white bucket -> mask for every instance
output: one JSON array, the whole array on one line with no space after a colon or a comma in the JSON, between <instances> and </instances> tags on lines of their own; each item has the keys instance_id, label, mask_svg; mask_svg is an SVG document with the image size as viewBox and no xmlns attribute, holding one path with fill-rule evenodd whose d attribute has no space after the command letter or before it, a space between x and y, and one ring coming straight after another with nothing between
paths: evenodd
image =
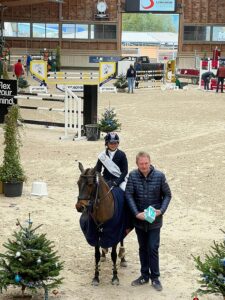
<instances>
[{"instance_id":1,"label":"white bucket","mask_svg":"<svg viewBox=\"0 0 225 300\"><path fill-rule=\"evenodd\" d=\"M31 195L40 196L46 196L48 195L47 188L47 184L45 182L41 182L35 181L37 182L33 182L32 185L32 190Z\"/></svg>"}]
</instances>

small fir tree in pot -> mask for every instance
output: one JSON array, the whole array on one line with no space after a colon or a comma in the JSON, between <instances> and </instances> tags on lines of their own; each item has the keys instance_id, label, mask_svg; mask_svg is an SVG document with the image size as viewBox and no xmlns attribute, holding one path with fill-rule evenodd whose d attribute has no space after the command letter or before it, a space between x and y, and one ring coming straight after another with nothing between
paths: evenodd
<instances>
[{"instance_id":1,"label":"small fir tree in pot","mask_svg":"<svg viewBox=\"0 0 225 300\"><path fill-rule=\"evenodd\" d=\"M121 74L120 74L117 79L115 83L114 84L115 87L120 91L125 91L125 88L129 87L128 86L127 80L125 75Z\"/></svg>"},{"instance_id":2,"label":"small fir tree in pot","mask_svg":"<svg viewBox=\"0 0 225 300\"><path fill-rule=\"evenodd\" d=\"M205 295L203 294L211 294L222 295L224 300L225 300L225 238L222 242L215 242L214 240L214 244L211 248L211 251L205 255L205 259L206 260L202 261L199 256L195 257L193 256L194 260L196 264L196 268L201 272L200 276L202 278L197 282L200 284L200 288L193 294ZM222 232L225 234L225 232L223 230Z\"/></svg>"},{"instance_id":3,"label":"small fir tree in pot","mask_svg":"<svg viewBox=\"0 0 225 300\"><path fill-rule=\"evenodd\" d=\"M37 226L33 228L31 219L29 214L29 218L27 221L27 225L22 226L18 219L16 225L19 226L19 230L13 232L13 239L8 239L8 242L4 243L2 247L6 248L6 253L0 253L0 292L7 290L8 286L21 287L22 297L25 296L24 293L27 288L33 292L37 292L38 289L43 288L45 293L44 299L48 300L48 290L57 288L62 282L63 278L59 278L60 272L63 268L63 262L59 262L59 257L54 249L54 243L46 238L46 234L39 234L35 232L43 225Z\"/></svg>"},{"instance_id":4,"label":"small fir tree in pot","mask_svg":"<svg viewBox=\"0 0 225 300\"><path fill-rule=\"evenodd\" d=\"M110 108L106 108L104 113L102 114L102 118L100 119L98 124L99 128L99 130L106 133L114 131L121 129L121 124L116 117L115 109L108 107Z\"/></svg>"},{"instance_id":5,"label":"small fir tree in pot","mask_svg":"<svg viewBox=\"0 0 225 300\"><path fill-rule=\"evenodd\" d=\"M3 128L4 132L4 146L5 144L3 162L1 173L1 178L4 184L4 190L5 196L21 196L23 183L25 181L26 177L20 161L20 147L22 146L20 133L18 123L17 125L17 120L21 120L19 109L18 105L14 105L9 108L8 113L5 117L5 123Z\"/></svg>"}]
</instances>

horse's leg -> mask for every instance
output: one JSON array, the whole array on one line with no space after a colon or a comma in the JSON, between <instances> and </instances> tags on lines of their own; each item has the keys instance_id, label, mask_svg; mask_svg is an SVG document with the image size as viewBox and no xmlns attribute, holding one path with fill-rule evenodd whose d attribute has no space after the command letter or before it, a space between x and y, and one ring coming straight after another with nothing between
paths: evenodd
<instances>
[{"instance_id":1,"label":"horse's leg","mask_svg":"<svg viewBox=\"0 0 225 300\"><path fill-rule=\"evenodd\" d=\"M119 285L119 279L117 275L117 268L116 264L117 260L117 253L116 251L117 245L115 245L112 247L111 258L113 262L113 271L112 284L115 285Z\"/></svg>"},{"instance_id":2,"label":"horse's leg","mask_svg":"<svg viewBox=\"0 0 225 300\"><path fill-rule=\"evenodd\" d=\"M101 262L107 261L106 260L106 255L108 252L108 248L102 248L101 257Z\"/></svg>"},{"instance_id":3,"label":"horse's leg","mask_svg":"<svg viewBox=\"0 0 225 300\"><path fill-rule=\"evenodd\" d=\"M95 246L95 273L94 277L92 281L92 285L97 286L98 286L99 282L99 269L100 253L100 248L99 246Z\"/></svg>"},{"instance_id":4,"label":"horse's leg","mask_svg":"<svg viewBox=\"0 0 225 300\"><path fill-rule=\"evenodd\" d=\"M120 242L119 254L118 255L121 260L120 265L122 267L127 267L127 262L125 258L125 250L123 240Z\"/></svg>"}]
</instances>

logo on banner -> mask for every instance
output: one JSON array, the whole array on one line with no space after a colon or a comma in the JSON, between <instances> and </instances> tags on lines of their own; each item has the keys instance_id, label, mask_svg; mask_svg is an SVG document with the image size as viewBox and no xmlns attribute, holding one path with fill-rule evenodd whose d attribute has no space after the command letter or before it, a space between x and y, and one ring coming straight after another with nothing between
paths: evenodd
<instances>
[{"instance_id":1,"label":"logo on banner","mask_svg":"<svg viewBox=\"0 0 225 300\"><path fill-rule=\"evenodd\" d=\"M142 4L143 9L149 9L153 7L155 3L154 4L154 0L149 0L148 2L150 3L146 5L148 6L143 6Z\"/></svg>"},{"instance_id":2,"label":"logo on banner","mask_svg":"<svg viewBox=\"0 0 225 300\"><path fill-rule=\"evenodd\" d=\"M175 11L175 0L140 0L140 8L139 6L140 11L147 11L162 12L166 12Z\"/></svg>"}]
</instances>

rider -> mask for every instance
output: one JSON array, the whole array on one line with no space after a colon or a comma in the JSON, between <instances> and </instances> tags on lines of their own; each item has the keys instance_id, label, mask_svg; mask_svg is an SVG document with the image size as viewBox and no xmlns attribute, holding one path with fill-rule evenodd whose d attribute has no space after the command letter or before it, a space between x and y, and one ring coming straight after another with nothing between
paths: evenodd
<instances>
[{"instance_id":1,"label":"rider","mask_svg":"<svg viewBox=\"0 0 225 300\"><path fill-rule=\"evenodd\" d=\"M103 177L107 183L111 187L120 187L124 192L126 184L125 179L128 173L128 163L126 155L124 152L118 149L119 143L120 142L118 134L112 132L106 134L105 138L105 144L106 150L99 154L98 159L96 166L96 171L101 173L103 167ZM124 267L128 266L125 258L125 249L123 245L123 240L121 243L118 256L120 257L121 261L120 266ZM108 251L108 249L102 249L101 261L105 261L105 255Z\"/></svg>"},{"instance_id":2,"label":"rider","mask_svg":"<svg viewBox=\"0 0 225 300\"><path fill-rule=\"evenodd\" d=\"M120 142L118 134L112 132L107 134L105 137L105 142L106 150L99 154L98 159L96 166L96 171L100 173L101 173L102 169L103 168L104 168L103 173L103 177L110 187L119 187L125 190L125 180L126 176L128 173L128 163L126 155L124 152L118 149L119 143Z\"/></svg>"}]
</instances>

